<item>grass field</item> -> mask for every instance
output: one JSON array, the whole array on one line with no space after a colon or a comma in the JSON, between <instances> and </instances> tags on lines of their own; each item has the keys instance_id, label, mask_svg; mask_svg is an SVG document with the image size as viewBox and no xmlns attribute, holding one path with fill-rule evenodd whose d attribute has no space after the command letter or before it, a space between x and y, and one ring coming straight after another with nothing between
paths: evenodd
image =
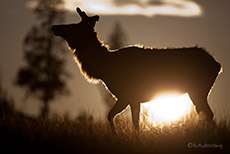
<instances>
[{"instance_id":1,"label":"grass field","mask_svg":"<svg viewBox=\"0 0 230 154\"><path fill-rule=\"evenodd\" d=\"M175 123L162 125L158 125L154 127L143 118L139 134L133 129L131 123L121 115L116 117L116 133L112 133L108 124L106 121L95 120L88 114L83 114L74 120L69 120L62 117L50 118L33 118L17 113L2 113L0 119L0 136L1 146L0 151L9 152L40 153L90 153L123 154L137 154L150 153L154 154L161 153L219 153L229 153L230 145L230 130L229 121L224 120L216 124L209 125L198 120L197 116L193 113L185 118Z\"/></svg>"}]
</instances>

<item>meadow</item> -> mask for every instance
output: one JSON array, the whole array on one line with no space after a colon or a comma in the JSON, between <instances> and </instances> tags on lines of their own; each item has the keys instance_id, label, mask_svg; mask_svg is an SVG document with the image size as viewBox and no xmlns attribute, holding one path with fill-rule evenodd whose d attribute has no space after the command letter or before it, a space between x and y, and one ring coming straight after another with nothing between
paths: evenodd
<instances>
[{"instance_id":1,"label":"meadow","mask_svg":"<svg viewBox=\"0 0 230 154\"><path fill-rule=\"evenodd\" d=\"M205 153L209 154L216 153L224 153L226 154L230 152L230 130L229 121L223 120L215 124L208 124L199 120L198 116L194 112L180 120L174 123L168 124L161 124L153 126L143 117L140 126L140 131L139 133L134 130L130 121L126 119L124 115L117 116L115 120L116 124L116 132L112 132L107 121L99 120L95 120L88 112L82 112L74 121L64 117L40 118L35 118L24 115L20 113L12 112L1 112L0 117L0 138L1 146L0 151L6 153L12 152L35 153L90 153L94 154L98 153L115 154L140 154L151 153L155 154L162 153Z\"/></svg>"}]
</instances>

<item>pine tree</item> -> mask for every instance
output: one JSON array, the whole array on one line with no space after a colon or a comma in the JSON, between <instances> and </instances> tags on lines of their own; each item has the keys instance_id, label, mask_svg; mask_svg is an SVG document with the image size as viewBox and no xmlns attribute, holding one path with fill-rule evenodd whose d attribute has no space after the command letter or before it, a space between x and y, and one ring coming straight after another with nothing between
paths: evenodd
<instances>
[{"instance_id":1,"label":"pine tree","mask_svg":"<svg viewBox=\"0 0 230 154\"><path fill-rule=\"evenodd\" d=\"M68 90L66 84L66 80L69 76L68 72L65 69L65 61L64 52L65 50L63 45L60 40L53 36L50 29L52 25L57 24L63 22L65 12L61 9L63 5L62 0L39 0L36 4L34 11L36 18L37 23L30 29L25 38L23 44L23 49L25 65L20 68L17 74L16 83L17 85L26 88L26 97L33 96L43 102L43 106L41 110L41 116L44 117L48 115L49 111L49 103L58 96L68 94Z\"/></svg>"},{"instance_id":2,"label":"pine tree","mask_svg":"<svg viewBox=\"0 0 230 154\"><path fill-rule=\"evenodd\" d=\"M2 81L1 74L0 75L0 118L5 114L10 115L8 114L13 114L15 113L14 100L11 98L9 98L8 93L3 87L2 85Z\"/></svg>"},{"instance_id":3,"label":"pine tree","mask_svg":"<svg viewBox=\"0 0 230 154\"><path fill-rule=\"evenodd\" d=\"M126 36L122 28L120 23L118 22L116 22L113 30L110 36L109 37L109 45L111 49L115 50L116 49L120 49L118 48L124 47L124 46L126 43Z\"/></svg>"}]
</instances>

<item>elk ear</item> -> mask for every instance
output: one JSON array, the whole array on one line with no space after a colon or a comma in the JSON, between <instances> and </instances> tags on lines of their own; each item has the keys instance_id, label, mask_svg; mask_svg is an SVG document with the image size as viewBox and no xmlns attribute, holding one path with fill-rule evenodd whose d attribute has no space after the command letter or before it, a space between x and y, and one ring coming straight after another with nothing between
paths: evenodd
<instances>
[{"instance_id":1,"label":"elk ear","mask_svg":"<svg viewBox=\"0 0 230 154\"><path fill-rule=\"evenodd\" d=\"M97 21L99 21L99 17L100 18L97 14L96 16L90 17L89 18L89 27L93 29L94 28Z\"/></svg>"},{"instance_id":2,"label":"elk ear","mask_svg":"<svg viewBox=\"0 0 230 154\"><path fill-rule=\"evenodd\" d=\"M80 11L82 10L78 7L77 6L76 10L80 17L81 17L82 21L84 21L88 19L89 18L84 11Z\"/></svg>"},{"instance_id":3,"label":"elk ear","mask_svg":"<svg viewBox=\"0 0 230 154\"><path fill-rule=\"evenodd\" d=\"M96 15L91 18L95 20L96 21L94 22L99 21L100 17L97 15Z\"/></svg>"},{"instance_id":4,"label":"elk ear","mask_svg":"<svg viewBox=\"0 0 230 154\"><path fill-rule=\"evenodd\" d=\"M101 18L97 15L96 15L92 17L88 17L86 13L84 11L80 11L82 10L78 7L77 6L76 10L79 15L81 18L83 23L85 23L90 27L88 28L93 29L94 28L97 21L99 21L99 18Z\"/></svg>"}]
</instances>

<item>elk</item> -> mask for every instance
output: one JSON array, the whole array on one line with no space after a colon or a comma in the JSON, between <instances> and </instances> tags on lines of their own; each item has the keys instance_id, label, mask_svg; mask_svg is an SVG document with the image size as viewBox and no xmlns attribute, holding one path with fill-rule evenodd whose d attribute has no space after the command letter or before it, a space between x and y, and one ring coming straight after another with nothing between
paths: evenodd
<instances>
[{"instance_id":1,"label":"elk","mask_svg":"<svg viewBox=\"0 0 230 154\"><path fill-rule=\"evenodd\" d=\"M77 11L81 18L81 22L76 24L60 25L55 25L51 28L54 35L59 36L66 40L77 62L82 73L88 81L99 81L103 82L108 91L115 97L117 101L108 114L108 121L113 129L115 126L113 120L116 115L122 111L129 105L130 105L134 127L139 131L139 123L140 103L148 102L160 93L175 91L182 93L188 93L198 113L205 112L207 120L212 121L213 117L213 113L208 104L207 99L217 77L221 69L221 65L204 49L199 47L177 48L147 48L134 46L130 46L113 51L110 51L108 47L103 44L98 38L94 28L97 21L99 21L99 16L88 17L86 13L77 8Z\"/></svg>"}]
</instances>

